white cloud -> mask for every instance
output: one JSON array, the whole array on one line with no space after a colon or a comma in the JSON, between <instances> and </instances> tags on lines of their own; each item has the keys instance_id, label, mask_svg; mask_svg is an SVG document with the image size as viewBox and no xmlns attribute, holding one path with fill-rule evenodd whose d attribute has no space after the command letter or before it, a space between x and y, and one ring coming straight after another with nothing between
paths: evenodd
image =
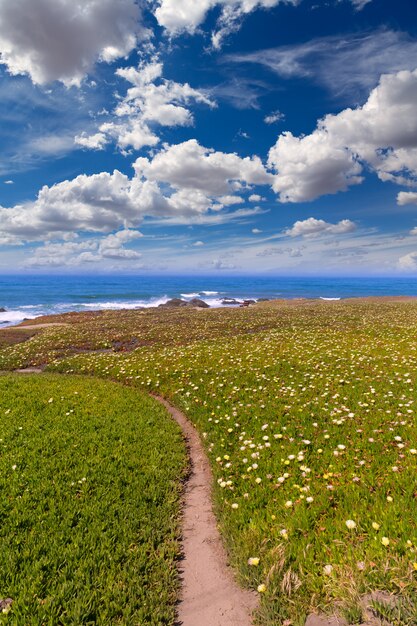
<instances>
[{"instance_id":1,"label":"white cloud","mask_svg":"<svg viewBox=\"0 0 417 626\"><path fill-rule=\"evenodd\" d=\"M205 245L203 241L197 241L191 245L194 247L200 247Z\"/></svg>"},{"instance_id":2,"label":"white cloud","mask_svg":"<svg viewBox=\"0 0 417 626\"><path fill-rule=\"evenodd\" d=\"M298 248L286 247L287 248L269 247L271 248L266 248L262 250L255 255L258 257L270 257L274 256L287 254L291 258L299 258L303 256L302 252L302 248Z\"/></svg>"},{"instance_id":3,"label":"white cloud","mask_svg":"<svg viewBox=\"0 0 417 626\"><path fill-rule=\"evenodd\" d=\"M335 115L328 115L319 121L316 129L309 135L298 138L288 132L281 134L275 146L271 147L268 163L277 173L273 187L283 202L297 202L311 200L323 195L344 191L351 185L361 183L362 162L373 169L381 180L414 186L417 182L417 70L411 71L405 70L395 74L383 75L378 86L372 90L367 101L362 107L346 109Z\"/></svg>"},{"instance_id":4,"label":"white cloud","mask_svg":"<svg viewBox=\"0 0 417 626\"><path fill-rule=\"evenodd\" d=\"M130 230L126 229L113 234L109 235L101 240L99 245L98 252L99 257L104 258L126 260L134 260L139 258L142 256L139 252L129 249L124 248L124 244L143 236L141 233L135 230Z\"/></svg>"},{"instance_id":5,"label":"white cloud","mask_svg":"<svg viewBox=\"0 0 417 626\"><path fill-rule=\"evenodd\" d=\"M221 13L217 23L216 31L212 35L212 42L214 47L219 48L225 36L237 30L243 17L258 8L268 9L276 6L281 3L297 5L300 0L181 0L159 0L155 15L158 22L163 27L172 35L177 35L183 32L195 33L197 29L204 21L209 11L217 6L221 7Z\"/></svg>"},{"instance_id":6,"label":"white cloud","mask_svg":"<svg viewBox=\"0 0 417 626\"><path fill-rule=\"evenodd\" d=\"M9 185L13 185L14 183L14 181L12 180L8 180L4 181L4 184Z\"/></svg>"},{"instance_id":7,"label":"white cloud","mask_svg":"<svg viewBox=\"0 0 417 626\"><path fill-rule=\"evenodd\" d=\"M257 156L241 158L236 153L225 153L206 148L200 145L197 140L193 139L182 143L166 147L151 160L141 157L137 159L134 165L137 175L151 181L157 181L171 185L174 189L188 189L197 190L210 196L220 197L229 194L233 189L232 183L236 181L248 185L264 185L272 182L273 178L265 169L261 161Z\"/></svg>"},{"instance_id":8,"label":"white cloud","mask_svg":"<svg viewBox=\"0 0 417 626\"><path fill-rule=\"evenodd\" d=\"M324 194L331 194L341 191L345 191L351 184L359 184L363 180L360 175L362 168L351 153L342 145L334 144L326 131L319 129L309 135L298 138L287 132L281 134L276 144L270 149L268 163L269 167L276 170L277 174L272 185L281 202L301 202L315 199Z\"/></svg>"},{"instance_id":9,"label":"white cloud","mask_svg":"<svg viewBox=\"0 0 417 626\"><path fill-rule=\"evenodd\" d=\"M258 234L262 233L262 230L261 230L257 228L253 228L251 232L254 234Z\"/></svg>"},{"instance_id":10,"label":"white cloud","mask_svg":"<svg viewBox=\"0 0 417 626\"><path fill-rule=\"evenodd\" d=\"M138 4L133 0L48 0L1 0L0 5L0 62L4 64L11 74L28 74L35 84L43 84L56 80L63 81L67 86L78 85L96 61L110 62L126 56L136 47L138 39L146 37L146 32L140 24L140 12Z\"/></svg>"},{"instance_id":11,"label":"white cloud","mask_svg":"<svg viewBox=\"0 0 417 626\"><path fill-rule=\"evenodd\" d=\"M238 197L232 193L235 185L246 186L269 183L271 179L258 157L242 158L233 153L216 152L199 145L195 139L181 144L166 147L152 159L139 158L134 165L137 174L130 178L116 169L112 174L105 172L89 176L81 175L72 180L63 181L51 187L43 186L34 202L9 208L0 208L0 236L34 240L56 237L79 231L106 233L119 228L137 228L146 216L179 223L223 223L236 219L244 219L262 212L259 208L238 210L233 212L222 212L222 200L229 204L236 204ZM108 243L108 255L111 247Z\"/></svg>"},{"instance_id":12,"label":"white cloud","mask_svg":"<svg viewBox=\"0 0 417 626\"><path fill-rule=\"evenodd\" d=\"M230 206L238 204L244 203L244 199L242 197L234 195L224 195L226 196L221 196L218 198L218 202L223 206Z\"/></svg>"},{"instance_id":13,"label":"white cloud","mask_svg":"<svg viewBox=\"0 0 417 626\"><path fill-rule=\"evenodd\" d=\"M358 11L363 9L365 5L369 4L372 0L351 0L351 1L353 5Z\"/></svg>"},{"instance_id":14,"label":"white cloud","mask_svg":"<svg viewBox=\"0 0 417 626\"><path fill-rule=\"evenodd\" d=\"M417 204L417 192L403 192L403 191L398 193L397 198L397 204L401 206L409 204Z\"/></svg>"},{"instance_id":15,"label":"white cloud","mask_svg":"<svg viewBox=\"0 0 417 626\"><path fill-rule=\"evenodd\" d=\"M417 270L417 252L412 252L403 256L398 259L398 263L397 265L399 270L406 271L413 271Z\"/></svg>"},{"instance_id":16,"label":"white cloud","mask_svg":"<svg viewBox=\"0 0 417 626\"><path fill-rule=\"evenodd\" d=\"M411 70L415 69L415 60L417 56L417 41L406 33L390 30L378 30L372 33L356 34L348 36L333 36L315 39L301 44L284 46L252 52L247 54L233 54L226 58L232 62L255 63L263 65L283 78L297 77L314 80L325 86L330 92L339 96L344 95L350 98L367 93L377 84L381 74L397 72L406 69Z\"/></svg>"},{"instance_id":17,"label":"white cloud","mask_svg":"<svg viewBox=\"0 0 417 626\"><path fill-rule=\"evenodd\" d=\"M276 110L264 117L264 122L269 125L282 121L285 119L285 115L281 112L278 110Z\"/></svg>"},{"instance_id":18,"label":"white cloud","mask_svg":"<svg viewBox=\"0 0 417 626\"><path fill-rule=\"evenodd\" d=\"M265 198L258 194L251 194L249 197L249 201L258 203L266 200L265 199Z\"/></svg>"},{"instance_id":19,"label":"white cloud","mask_svg":"<svg viewBox=\"0 0 417 626\"><path fill-rule=\"evenodd\" d=\"M75 137L74 139L75 143L85 148L90 149L99 150L103 150L108 143L108 139L106 135L102 132L98 132L94 134L89 136L84 132L82 134Z\"/></svg>"},{"instance_id":20,"label":"white cloud","mask_svg":"<svg viewBox=\"0 0 417 626\"><path fill-rule=\"evenodd\" d=\"M83 147L93 149L101 149L113 139L121 149L125 151L130 149L139 150L145 146L155 146L160 140L153 130L154 125L166 127L187 126L192 125L194 121L189 105L193 102L215 107L215 104L204 91L194 89L187 83L182 84L163 78L163 67L162 63L154 61L150 63L143 63L137 68L132 67L120 68L116 71L117 75L123 78L132 85L127 91L126 95L120 100L110 121L105 122L99 126L98 132L90 136L84 133L75 137L75 142Z\"/></svg>"},{"instance_id":21,"label":"white cloud","mask_svg":"<svg viewBox=\"0 0 417 626\"><path fill-rule=\"evenodd\" d=\"M134 261L139 259L142 255L138 252L134 250L124 248L125 244L143 236L140 232L132 230L122 230L101 239L89 239L79 243L75 242L55 243L57 242L47 242L42 246L36 249L35 253L27 260L25 265L28 267L51 267L78 266L87 263L98 263L108 259L112 260L127 261Z\"/></svg>"},{"instance_id":22,"label":"white cloud","mask_svg":"<svg viewBox=\"0 0 417 626\"><path fill-rule=\"evenodd\" d=\"M301 221L296 221L292 227L283 233L291 237L296 237L300 236L307 237L317 236L323 234L332 234L334 235L350 233L356 230L356 224L353 222L347 219L342 220L335 224L329 223L323 220L311 217Z\"/></svg>"},{"instance_id":23,"label":"white cloud","mask_svg":"<svg viewBox=\"0 0 417 626\"><path fill-rule=\"evenodd\" d=\"M237 267L234 263L230 263L230 262L222 258L216 258L208 265L214 269L219 270L233 270L237 269Z\"/></svg>"}]
</instances>

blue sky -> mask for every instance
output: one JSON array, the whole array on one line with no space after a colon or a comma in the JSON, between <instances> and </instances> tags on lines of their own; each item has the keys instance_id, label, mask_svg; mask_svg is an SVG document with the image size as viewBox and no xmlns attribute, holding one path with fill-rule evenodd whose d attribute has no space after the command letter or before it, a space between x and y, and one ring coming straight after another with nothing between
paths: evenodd
<instances>
[{"instance_id":1,"label":"blue sky","mask_svg":"<svg viewBox=\"0 0 417 626\"><path fill-rule=\"evenodd\" d=\"M254 273L364 275L417 273L417 35L415 0L157 0L0 0L0 272L84 272Z\"/></svg>"}]
</instances>

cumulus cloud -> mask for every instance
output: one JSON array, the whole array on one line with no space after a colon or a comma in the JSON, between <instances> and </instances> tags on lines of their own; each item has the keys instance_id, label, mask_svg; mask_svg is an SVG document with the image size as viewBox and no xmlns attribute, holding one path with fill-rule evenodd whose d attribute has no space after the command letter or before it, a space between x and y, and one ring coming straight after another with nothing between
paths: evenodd
<instances>
[{"instance_id":1,"label":"cumulus cloud","mask_svg":"<svg viewBox=\"0 0 417 626\"><path fill-rule=\"evenodd\" d=\"M283 3L297 5L300 0L198 0L158 0L158 6L154 13L158 23L162 26L172 35L177 35L183 32L195 33L198 27L204 22L209 11L218 5L221 9L216 28L212 35L212 42L214 47L219 48L223 40L230 33L236 31L239 27L241 19L246 15L259 8L268 9Z\"/></svg>"},{"instance_id":2,"label":"cumulus cloud","mask_svg":"<svg viewBox=\"0 0 417 626\"><path fill-rule=\"evenodd\" d=\"M376 172L381 180L411 186L417 185L417 70L411 71L405 70L395 74L383 75L378 86L372 90L367 101L362 107L348 108L335 115L328 115L319 121L316 129L308 136L294 137L291 132L282 133L270 151L268 163L277 173L273 186L283 202L298 202L312 200L322 195L344 191L351 185L358 184L362 181L361 172L364 163Z\"/></svg>"},{"instance_id":3,"label":"cumulus cloud","mask_svg":"<svg viewBox=\"0 0 417 626\"><path fill-rule=\"evenodd\" d=\"M411 204L417 204L417 192L405 192L403 191L398 193L397 198L397 204L401 206Z\"/></svg>"},{"instance_id":4,"label":"cumulus cloud","mask_svg":"<svg viewBox=\"0 0 417 626\"><path fill-rule=\"evenodd\" d=\"M156 125L165 127L188 126L193 124L194 118L188 106L193 102L215 107L215 104L204 91L193 89L188 83L182 84L163 78L163 67L162 63L154 61L149 63L142 63L138 68L130 67L117 69L116 74L132 85L127 91L126 95L120 100L114 112L112 119L101 124L97 132L90 136L85 133L75 137L75 142L85 148L100 150L111 141L115 141L120 149L124 151L131 149L138 150L145 146L155 146L160 140L153 130Z\"/></svg>"},{"instance_id":5,"label":"cumulus cloud","mask_svg":"<svg viewBox=\"0 0 417 626\"><path fill-rule=\"evenodd\" d=\"M62 243L52 242L47 242L42 246L36 249L34 253L26 262L26 267L52 267L75 266L87 263L98 263L107 259L126 261L138 260L142 255L138 252L134 250L125 248L124 245L135 239L142 237L140 232L132 230L122 230L101 239L89 239L82 242L66 242Z\"/></svg>"},{"instance_id":6,"label":"cumulus cloud","mask_svg":"<svg viewBox=\"0 0 417 626\"><path fill-rule=\"evenodd\" d=\"M311 217L301 221L296 221L292 227L284 232L284 234L293 237L303 236L304 237L311 237L326 234L339 235L353 232L356 228L356 224L353 222L347 219L342 220L335 224L329 223L323 220Z\"/></svg>"},{"instance_id":7,"label":"cumulus cloud","mask_svg":"<svg viewBox=\"0 0 417 626\"><path fill-rule=\"evenodd\" d=\"M247 54L235 54L226 56L229 61L240 63L254 63L263 65L284 79L298 77L315 81L326 87L330 92L338 96L355 97L369 93L369 90L376 86L382 73L394 73L405 69L414 70L417 53L417 41L406 33L386 29L373 32L340 37L332 36L314 39L301 44L284 46L252 52Z\"/></svg>"},{"instance_id":8,"label":"cumulus cloud","mask_svg":"<svg viewBox=\"0 0 417 626\"><path fill-rule=\"evenodd\" d=\"M138 176L143 177L150 181L157 181L169 184L174 188L197 190L210 196L228 196L233 189L233 182L243 183L247 186L254 185L264 185L272 182L273 178L266 170L259 157L255 156L242 158L235 153L226 153L212 150L200 145L197 140L193 139L182 143L166 147L152 159L141 157L136 160L134 167Z\"/></svg>"},{"instance_id":9,"label":"cumulus cloud","mask_svg":"<svg viewBox=\"0 0 417 626\"><path fill-rule=\"evenodd\" d=\"M408 271L413 271L417 270L417 252L411 252L399 258L397 265L399 270Z\"/></svg>"},{"instance_id":10,"label":"cumulus cloud","mask_svg":"<svg viewBox=\"0 0 417 626\"><path fill-rule=\"evenodd\" d=\"M136 47L138 39L145 37L147 33L141 25L139 5L133 0L55 0L1 0L0 5L0 63L4 64L12 75L27 74L35 84L44 84L58 79L68 86L78 85L96 61L110 62L126 56Z\"/></svg>"},{"instance_id":11,"label":"cumulus cloud","mask_svg":"<svg viewBox=\"0 0 417 626\"><path fill-rule=\"evenodd\" d=\"M249 197L249 201L252 202L260 202L265 201L265 198L258 194L251 194Z\"/></svg>"},{"instance_id":12,"label":"cumulus cloud","mask_svg":"<svg viewBox=\"0 0 417 626\"><path fill-rule=\"evenodd\" d=\"M135 175L131 178L116 169L112 174L105 172L89 176L83 175L40 190L37 199L33 202L8 208L0 207L0 236L15 237L27 240L53 238L78 231L107 233L122 227L126 229L137 228L145 216L187 223L193 220L197 223L219 223L258 214L260 209L243 209L229 213L221 212L225 204L236 204L238 197L233 194L235 186L246 187L259 184L267 184L271 178L258 157L240 158L237 154L218 152L201 146L195 139L181 144L166 147L152 159L140 158L134 163ZM111 254L111 246L107 243L107 254Z\"/></svg>"},{"instance_id":13,"label":"cumulus cloud","mask_svg":"<svg viewBox=\"0 0 417 626\"><path fill-rule=\"evenodd\" d=\"M325 129L319 129L310 135L297 138L290 132L283 133L269 152L268 166L278 172L272 185L281 202L301 202L315 199L324 194L331 194L341 191L345 191L351 185L360 183L363 179L360 175L362 168L353 155L342 145L334 144Z\"/></svg>"}]
</instances>

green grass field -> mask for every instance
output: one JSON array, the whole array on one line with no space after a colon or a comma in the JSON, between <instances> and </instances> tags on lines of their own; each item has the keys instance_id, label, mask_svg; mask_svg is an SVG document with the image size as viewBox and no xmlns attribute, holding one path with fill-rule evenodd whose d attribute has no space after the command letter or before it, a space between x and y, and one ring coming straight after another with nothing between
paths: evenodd
<instances>
[{"instance_id":1,"label":"green grass field","mask_svg":"<svg viewBox=\"0 0 417 626\"><path fill-rule=\"evenodd\" d=\"M161 393L186 412L200 432L212 464L215 480L214 496L217 515L232 563L242 584L259 590L261 603L256 622L263 626L304 625L306 616L313 611L342 614L350 624L364 621L363 600L376 591L395 595L395 605L390 608L376 601L372 612L395 626L417 625L417 425L415 399L417 384L417 306L416 302L335 302L331 303L310 302L269 304L243 310L156 312L152 328L152 312L122 314L118 337L127 353L114 344L117 314L78 319L73 326L46 331L25 344L7 348L2 352L3 367L51 361L51 370L113 379L135 387ZM75 355L67 360L54 360L58 335L62 352L75 352L107 346L107 352Z\"/></svg>"},{"instance_id":2,"label":"green grass field","mask_svg":"<svg viewBox=\"0 0 417 626\"><path fill-rule=\"evenodd\" d=\"M14 600L9 613L0 613L0 623L16 626L111 624L132 625L173 625L178 585L175 563L179 553L179 503L181 492L181 477L186 473L186 457L181 435L162 407L143 393L113 383L74 377L0 375L0 597Z\"/></svg>"}]
</instances>

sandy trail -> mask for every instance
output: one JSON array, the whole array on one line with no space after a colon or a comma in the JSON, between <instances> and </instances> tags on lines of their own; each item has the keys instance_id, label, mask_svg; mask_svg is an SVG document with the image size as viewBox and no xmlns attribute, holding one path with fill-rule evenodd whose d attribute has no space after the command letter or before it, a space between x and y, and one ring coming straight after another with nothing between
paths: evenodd
<instances>
[{"instance_id":1,"label":"sandy trail","mask_svg":"<svg viewBox=\"0 0 417 626\"><path fill-rule=\"evenodd\" d=\"M182 413L159 396L153 396L166 407L174 419L180 426L185 436L191 461L191 474L185 489L183 513L183 531L182 548L184 557L181 563L182 592L178 610L178 624L185 626L251 626L252 621L250 616L257 604L257 599L254 593L240 589L234 581L221 540L212 508L211 497L212 477L208 461L196 430Z\"/></svg>"}]
</instances>

